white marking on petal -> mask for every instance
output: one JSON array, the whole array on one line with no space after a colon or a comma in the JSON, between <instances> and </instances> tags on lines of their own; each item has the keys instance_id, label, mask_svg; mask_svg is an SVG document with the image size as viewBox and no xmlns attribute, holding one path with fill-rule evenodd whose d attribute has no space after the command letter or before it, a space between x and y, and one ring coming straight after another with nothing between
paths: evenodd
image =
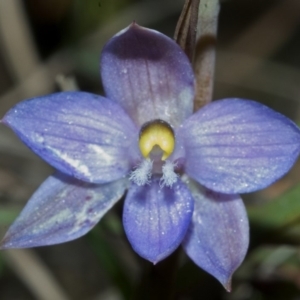
<instances>
[{"instance_id":1,"label":"white marking on petal","mask_svg":"<svg viewBox=\"0 0 300 300\"><path fill-rule=\"evenodd\" d=\"M139 186L142 186L149 183L151 178L153 163L154 162L149 159L144 159L140 164L130 175L129 179Z\"/></svg>"},{"instance_id":2,"label":"white marking on petal","mask_svg":"<svg viewBox=\"0 0 300 300\"><path fill-rule=\"evenodd\" d=\"M175 172L174 169L176 165L170 161L166 161L164 165L162 167L163 176L162 177L160 180L160 185L161 187L165 186L170 187L177 181L178 176Z\"/></svg>"},{"instance_id":3,"label":"white marking on petal","mask_svg":"<svg viewBox=\"0 0 300 300\"><path fill-rule=\"evenodd\" d=\"M108 150L104 150L103 147L96 145L89 145L88 148L90 149L100 156L102 160L105 160L108 165L109 163L113 162L114 158L114 157L110 155L107 151Z\"/></svg>"},{"instance_id":4,"label":"white marking on petal","mask_svg":"<svg viewBox=\"0 0 300 300\"><path fill-rule=\"evenodd\" d=\"M62 223L63 221L64 220L68 218L70 214L70 210L66 208L67 209L62 210L57 213L56 213L46 220L40 225L36 228L32 230L33 235L34 234L43 230L44 229L51 228L52 225L56 223Z\"/></svg>"},{"instance_id":5,"label":"white marking on petal","mask_svg":"<svg viewBox=\"0 0 300 300\"><path fill-rule=\"evenodd\" d=\"M52 152L63 160L71 166L73 167L83 174L87 177L91 175L91 174L88 167L84 164L83 165L81 160L78 160L68 156L67 154L54 149L51 149Z\"/></svg>"},{"instance_id":6,"label":"white marking on petal","mask_svg":"<svg viewBox=\"0 0 300 300\"><path fill-rule=\"evenodd\" d=\"M82 226L86 223L92 224L92 227L97 224L99 220L109 208L111 208L115 202L108 203L106 200L107 196L105 193L103 194L90 191L89 195L87 195L91 198L82 202L82 208L80 212L75 216L74 225L72 226L72 230L67 234L71 235L79 231ZM103 209L99 210L99 206L97 209L97 206L101 205L102 202ZM116 199L120 199L119 195Z\"/></svg>"}]
</instances>

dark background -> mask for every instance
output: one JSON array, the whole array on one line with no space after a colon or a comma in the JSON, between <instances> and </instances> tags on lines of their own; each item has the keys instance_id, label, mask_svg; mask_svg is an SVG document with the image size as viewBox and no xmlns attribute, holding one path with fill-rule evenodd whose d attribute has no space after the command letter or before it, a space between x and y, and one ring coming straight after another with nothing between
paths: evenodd
<instances>
[{"instance_id":1,"label":"dark background","mask_svg":"<svg viewBox=\"0 0 300 300\"><path fill-rule=\"evenodd\" d=\"M122 202L115 206L88 235L75 241L60 245L27 250L1 251L0 256L0 300L28 300L32 299L61 300L175 299L272 300L300 300L300 294L300 169L298 164L281 180L267 189L255 194L243 196L249 212L251 231L250 249L245 261L233 277L233 292L227 293L217 281L194 265L185 255L181 249L155 267L137 256L128 244L121 225ZM58 91L61 86L67 87L75 81L80 89L101 94L102 90L99 72L99 55L104 44L110 37L134 20L143 26L156 29L172 37L184 0L0 0L0 112L1 118L8 109L21 100ZM221 3L214 98L239 97L252 99L262 102L286 115L299 124L300 120L299 102L300 98L300 0L228 0ZM0 132L0 235L4 234L32 193L53 170L25 147L10 130L1 125Z\"/></svg>"}]
</instances>

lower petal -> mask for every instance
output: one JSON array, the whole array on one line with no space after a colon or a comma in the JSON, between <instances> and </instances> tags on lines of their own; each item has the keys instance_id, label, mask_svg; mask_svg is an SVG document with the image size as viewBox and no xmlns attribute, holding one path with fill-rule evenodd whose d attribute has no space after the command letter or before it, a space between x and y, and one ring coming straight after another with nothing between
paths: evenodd
<instances>
[{"instance_id":1,"label":"lower petal","mask_svg":"<svg viewBox=\"0 0 300 300\"><path fill-rule=\"evenodd\" d=\"M248 220L244 205L241 198L237 195L220 194L204 188L194 182L190 184L195 203L194 211L191 224L183 243L183 247L190 258L200 267L218 279L227 290L230 290L231 280L232 274L239 266L244 259L248 248L249 240L249 229Z\"/></svg>"},{"instance_id":2,"label":"lower petal","mask_svg":"<svg viewBox=\"0 0 300 300\"><path fill-rule=\"evenodd\" d=\"M186 185L179 180L171 187L160 186L160 178L154 178L149 185L140 186L133 184L130 188L127 195L124 206L123 217L124 228L129 241L134 249L139 255L148 260L155 263L163 259L173 252L180 244L185 235L191 220L193 209L193 199Z\"/></svg>"},{"instance_id":3,"label":"lower petal","mask_svg":"<svg viewBox=\"0 0 300 300\"><path fill-rule=\"evenodd\" d=\"M19 216L9 229L4 238L1 244L1 249L12 248L26 248L47 245L57 244L73 240L85 234L95 226L101 218L121 197L127 187L127 181L123 179L108 184L98 185L83 182L66 176L58 172L48 178L33 195Z\"/></svg>"}]
</instances>

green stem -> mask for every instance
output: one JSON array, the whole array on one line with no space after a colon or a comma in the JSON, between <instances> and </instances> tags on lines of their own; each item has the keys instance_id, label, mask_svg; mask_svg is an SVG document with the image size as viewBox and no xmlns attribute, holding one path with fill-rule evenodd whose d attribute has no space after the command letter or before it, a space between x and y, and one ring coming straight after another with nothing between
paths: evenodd
<instances>
[{"instance_id":1,"label":"green stem","mask_svg":"<svg viewBox=\"0 0 300 300\"><path fill-rule=\"evenodd\" d=\"M164 260L160 262L156 265L151 264L145 261L144 264L142 276L138 286L132 299L137 300L143 299L144 300L170 300L174 298L174 285L176 277L178 266L178 260L179 250L177 249L174 253Z\"/></svg>"}]
</instances>

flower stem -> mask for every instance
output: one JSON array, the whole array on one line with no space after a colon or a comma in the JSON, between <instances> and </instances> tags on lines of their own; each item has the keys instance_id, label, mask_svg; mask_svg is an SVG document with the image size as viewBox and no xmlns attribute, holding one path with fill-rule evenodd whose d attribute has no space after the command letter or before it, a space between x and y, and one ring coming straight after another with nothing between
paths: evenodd
<instances>
[{"instance_id":1,"label":"flower stem","mask_svg":"<svg viewBox=\"0 0 300 300\"><path fill-rule=\"evenodd\" d=\"M142 299L146 300L150 300L154 299L159 300L169 300L174 299L174 290L175 292L174 284L177 272L178 264L178 258L180 251L178 248L174 253L156 265L153 265L148 262L144 262L143 273L141 277L141 280L132 298L130 299L137 300Z\"/></svg>"},{"instance_id":2,"label":"flower stem","mask_svg":"<svg viewBox=\"0 0 300 300\"><path fill-rule=\"evenodd\" d=\"M196 46L194 54L194 61L193 59L196 79L196 94L194 108L195 111L212 100L214 78L216 45L217 35L218 18L220 7L219 0L201 0L198 9L198 16L196 40Z\"/></svg>"}]
</instances>

